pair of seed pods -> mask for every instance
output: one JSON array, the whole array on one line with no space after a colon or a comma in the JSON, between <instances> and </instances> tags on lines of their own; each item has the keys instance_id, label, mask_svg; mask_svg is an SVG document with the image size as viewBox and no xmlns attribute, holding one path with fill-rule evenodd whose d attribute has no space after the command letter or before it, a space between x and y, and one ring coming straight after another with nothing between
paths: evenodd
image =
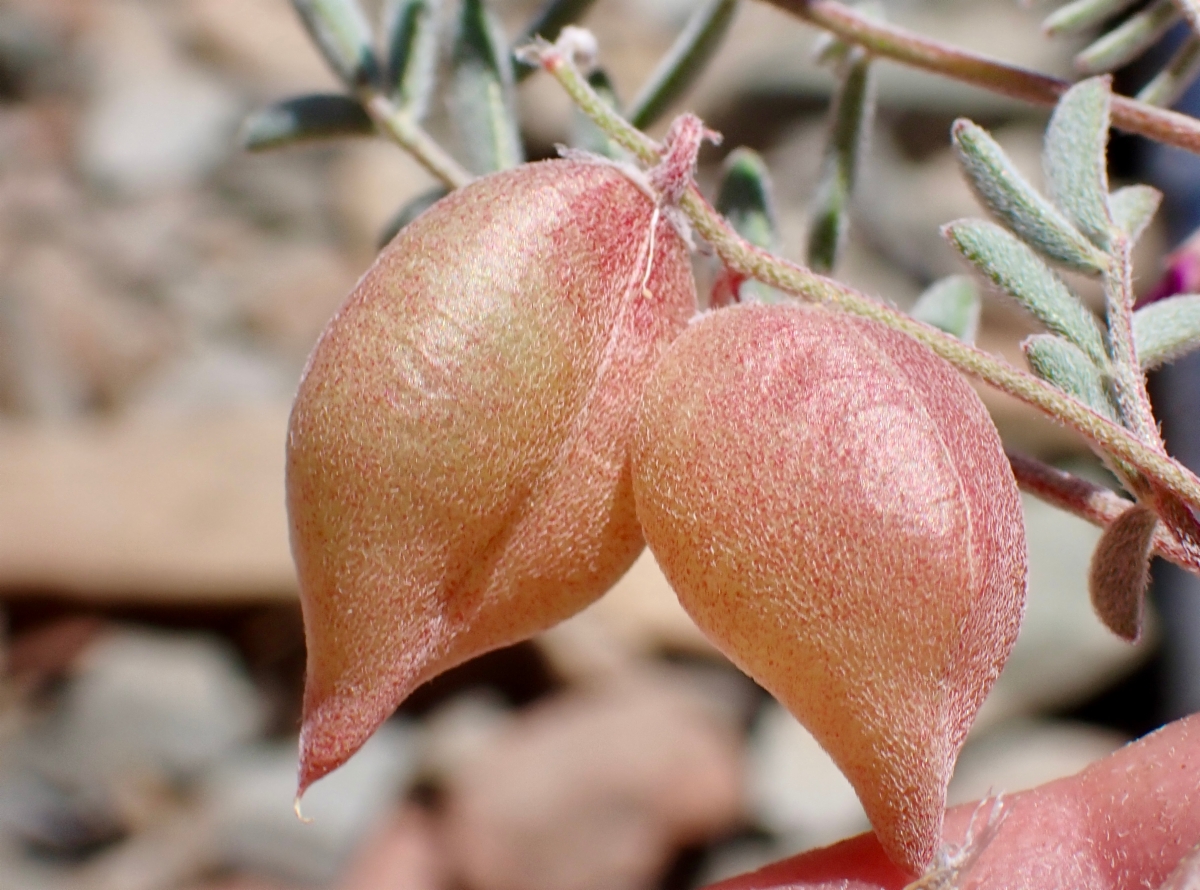
<instances>
[{"instance_id":1,"label":"pair of seed pods","mask_svg":"<svg viewBox=\"0 0 1200 890\"><path fill-rule=\"evenodd\" d=\"M687 248L646 191L613 165L561 159L486 177L452 194L410 225L381 255L319 338L300 385L288 432L287 495L309 652L301 746L300 790L345 761L419 684L477 654L527 638L581 610L611 587L647 542L687 611L720 650L778 698L814 734L853 784L886 851L914 875L931 866L939 843L947 783L967 730L1015 642L1025 596L1025 543L1017 490L994 427L975 393L952 368L921 345L885 327L817 307L742 305L699 316Z\"/></svg>"}]
</instances>

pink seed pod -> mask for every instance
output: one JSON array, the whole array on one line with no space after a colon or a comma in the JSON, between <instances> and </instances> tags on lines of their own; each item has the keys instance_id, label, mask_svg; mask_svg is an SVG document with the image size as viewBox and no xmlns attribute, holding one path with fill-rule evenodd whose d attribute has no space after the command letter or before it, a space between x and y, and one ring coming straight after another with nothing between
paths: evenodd
<instances>
[{"instance_id":1,"label":"pink seed pod","mask_svg":"<svg viewBox=\"0 0 1200 890\"><path fill-rule=\"evenodd\" d=\"M645 190L612 164L566 160L532 164L484 178L448 196L405 229L377 259L323 333L308 362L291 415L287 459L287 499L305 623L308 661L301 740L300 790L343 763L420 683L476 655L526 638L578 612L604 592L629 567L643 546L632 497L629 452L641 389L663 350L695 312L696 297L686 247Z\"/></svg>"},{"instance_id":2,"label":"pink seed pod","mask_svg":"<svg viewBox=\"0 0 1200 890\"><path fill-rule=\"evenodd\" d=\"M994 426L975 393L951 367L917 342L878 324L813 307L746 305L711 312L693 324L668 350L645 389L633 454L635 499L646 540L687 611L723 652L779 699L814 735L854 786L883 846L897 865L916 875L932 865L940 840L947 785L965 735L1015 642L1026 597L1026 549L1018 492Z\"/></svg>"}]
</instances>

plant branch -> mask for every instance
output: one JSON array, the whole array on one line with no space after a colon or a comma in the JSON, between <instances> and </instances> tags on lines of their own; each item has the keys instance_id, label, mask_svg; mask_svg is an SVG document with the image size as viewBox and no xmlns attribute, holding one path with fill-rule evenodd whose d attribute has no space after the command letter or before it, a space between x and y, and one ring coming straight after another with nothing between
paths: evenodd
<instances>
[{"instance_id":1,"label":"plant branch","mask_svg":"<svg viewBox=\"0 0 1200 890\"><path fill-rule=\"evenodd\" d=\"M693 182L679 203L699 235L709 242L730 270L809 300L874 320L913 337L964 373L1028 403L1082 434L1103 452L1123 460L1194 509L1200 510L1200 479L1176 461L1138 439L1135 435L1040 379L848 287L774 255L742 239L708 203ZM614 140L649 165L660 161L662 148L619 116L592 90L569 56L572 48L567 40L555 46L540 43L527 52L555 77L580 107Z\"/></svg>"},{"instance_id":2,"label":"plant branch","mask_svg":"<svg viewBox=\"0 0 1200 890\"><path fill-rule=\"evenodd\" d=\"M1069 87L1070 83L962 49L869 17L835 0L764 0L770 4L880 56L1032 103L1052 106ZM1122 96L1112 96L1112 121L1116 127L1200 154L1200 121L1189 116L1162 109ZM1181 0L1191 6L1197 6L1196 0Z\"/></svg>"},{"instance_id":3,"label":"plant branch","mask_svg":"<svg viewBox=\"0 0 1200 890\"><path fill-rule=\"evenodd\" d=\"M410 154L432 175L452 190L467 184L473 177L430 136L411 115L400 109L386 96L373 90L366 90L360 99L374 123Z\"/></svg>"},{"instance_id":4,"label":"plant branch","mask_svg":"<svg viewBox=\"0 0 1200 890\"><path fill-rule=\"evenodd\" d=\"M1058 508L1071 513L1101 528L1105 527L1128 509L1134 506L1134 502L1124 498L1107 488L1058 469L1019 453L1006 452L1018 484L1021 489ZM1193 573L1200 574L1200 558L1185 547L1161 524L1154 534L1154 551L1160 556Z\"/></svg>"},{"instance_id":5,"label":"plant branch","mask_svg":"<svg viewBox=\"0 0 1200 890\"><path fill-rule=\"evenodd\" d=\"M1111 268L1105 275L1109 348L1118 403L1126 425L1143 441L1165 451L1153 413L1143 374L1137 357L1133 334L1133 315L1135 299L1132 280L1131 245L1127 236L1121 235L1114 239Z\"/></svg>"},{"instance_id":6,"label":"plant branch","mask_svg":"<svg viewBox=\"0 0 1200 890\"><path fill-rule=\"evenodd\" d=\"M1190 471L1124 429L1044 381L997 358L845 286L769 254L741 240L693 188L680 203L700 235L710 242L724 261L736 271L815 302L831 305L859 316L869 318L914 337L959 370L1033 406L1080 433L1107 453L1112 454L1161 482L1190 505L1200 505L1200 482Z\"/></svg>"},{"instance_id":7,"label":"plant branch","mask_svg":"<svg viewBox=\"0 0 1200 890\"><path fill-rule=\"evenodd\" d=\"M1137 355L1133 332L1134 297L1132 279L1131 243L1127 236L1119 234L1115 240L1111 267L1105 275L1105 290L1107 302L1108 344L1117 398L1124 424L1144 443L1166 457L1166 449L1153 413L1144 375ZM1113 468L1121 476L1128 489L1144 502L1150 503L1183 550L1195 560L1200 560L1200 524L1193 513L1172 493L1163 491L1154 481L1143 478L1123 462L1113 461Z\"/></svg>"}]
</instances>

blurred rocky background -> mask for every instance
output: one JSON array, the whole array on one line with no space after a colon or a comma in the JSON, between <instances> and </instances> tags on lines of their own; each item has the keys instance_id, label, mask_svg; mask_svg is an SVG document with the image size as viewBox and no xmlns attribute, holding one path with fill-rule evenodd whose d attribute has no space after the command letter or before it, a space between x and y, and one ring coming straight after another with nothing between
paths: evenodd
<instances>
[{"instance_id":1,"label":"blurred rocky background","mask_svg":"<svg viewBox=\"0 0 1200 890\"><path fill-rule=\"evenodd\" d=\"M599 604L537 640L487 656L427 685L348 765L309 793L303 823L291 812L304 647L282 504L283 440L289 397L319 329L370 261L386 220L432 183L415 163L385 141L345 142L250 156L237 149L237 126L248 111L286 95L336 87L286 0L0 0L0 871L0 890L285 890L642 890L692 887L867 827L853 793L807 733L700 638L648 556ZM1162 657L1155 634L1133 649L1108 634L1090 612L1083 578L1096 529L1030 501L1031 602L1019 646L963 754L950 796L958 802L1067 775L1162 721ZM903 307L934 278L961 269L936 232L943 222L977 212L946 147L950 120L963 113L992 128L1027 174L1035 175L1044 113L910 71L881 65L879 112L840 277ZM723 153L743 143L763 152L773 171L785 251L798 257L820 158L831 78L809 60L813 33L773 9L746 2L721 53L686 102L726 137L702 157L701 182L711 183ZM1039 14L1006 0L894 0L887 14L918 29L1042 70L1065 74L1071 47L1038 36ZM631 97L688 16L689 0L600 0L588 15L620 94ZM1008 443L1085 473L1097 472L1075 438L1004 399L987 397ZM570 111L555 85L532 77L519 94L530 157L547 157L566 136ZM980 343L1015 360L1029 322L997 298L987 300ZM1145 238L1138 280L1152 284L1166 240L1162 233ZM494 6L517 34L534 6L514 0Z\"/></svg>"}]
</instances>

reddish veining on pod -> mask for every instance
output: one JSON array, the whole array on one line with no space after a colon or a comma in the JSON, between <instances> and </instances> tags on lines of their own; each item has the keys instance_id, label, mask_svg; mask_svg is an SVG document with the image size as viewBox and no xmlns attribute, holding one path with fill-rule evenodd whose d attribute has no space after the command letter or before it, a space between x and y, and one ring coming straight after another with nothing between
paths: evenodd
<instances>
[{"instance_id":1,"label":"reddish veining on pod","mask_svg":"<svg viewBox=\"0 0 1200 890\"><path fill-rule=\"evenodd\" d=\"M287 462L287 498L308 643L308 662L301 741L300 791L345 761L419 683L478 654L525 638L579 611L606 590L630 565L643 545L633 505L628 453L641 386L662 351L696 309L687 249L645 192L612 164L554 160L493 175L455 192L414 222L383 252L327 327L309 360L290 420Z\"/></svg>"}]
</instances>

